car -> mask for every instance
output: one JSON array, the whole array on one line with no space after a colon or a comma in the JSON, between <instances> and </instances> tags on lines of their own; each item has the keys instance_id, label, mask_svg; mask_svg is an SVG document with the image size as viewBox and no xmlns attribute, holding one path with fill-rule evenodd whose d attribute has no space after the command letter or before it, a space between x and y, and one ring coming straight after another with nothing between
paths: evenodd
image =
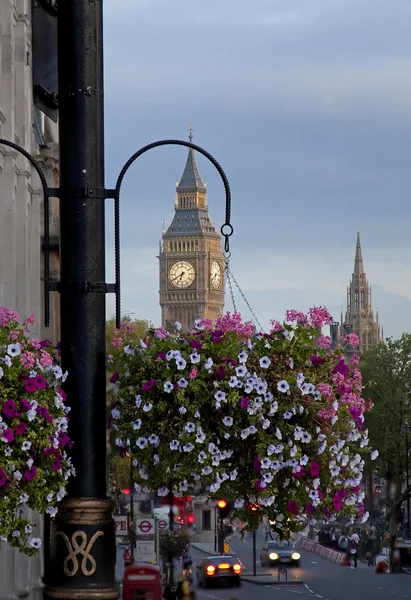
<instances>
[{"instance_id":1,"label":"car","mask_svg":"<svg viewBox=\"0 0 411 600\"><path fill-rule=\"evenodd\" d=\"M287 564L291 566L299 566L300 564L301 555L295 548L294 544L290 541L273 540L265 542L263 549L260 555L260 560L261 566L270 566L283 564Z\"/></svg>"},{"instance_id":2,"label":"car","mask_svg":"<svg viewBox=\"0 0 411 600\"><path fill-rule=\"evenodd\" d=\"M236 557L229 555L215 555L205 558L197 568L197 582L199 587L209 587L213 585L226 585L240 587L241 585L241 574L243 569L241 564Z\"/></svg>"}]
</instances>

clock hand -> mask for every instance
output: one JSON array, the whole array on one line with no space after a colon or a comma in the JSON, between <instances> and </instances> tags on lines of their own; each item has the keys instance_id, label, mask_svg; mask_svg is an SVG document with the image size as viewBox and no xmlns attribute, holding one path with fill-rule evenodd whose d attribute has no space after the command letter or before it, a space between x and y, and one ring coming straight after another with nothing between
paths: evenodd
<instances>
[{"instance_id":1,"label":"clock hand","mask_svg":"<svg viewBox=\"0 0 411 600\"><path fill-rule=\"evenodd\" d=\"M185 272L180 273L182 274L176 276L176 277L171 280L171 281L175 281L176 279L180 279L180 281L185 274Z\"/></svg>"}]
</instances>

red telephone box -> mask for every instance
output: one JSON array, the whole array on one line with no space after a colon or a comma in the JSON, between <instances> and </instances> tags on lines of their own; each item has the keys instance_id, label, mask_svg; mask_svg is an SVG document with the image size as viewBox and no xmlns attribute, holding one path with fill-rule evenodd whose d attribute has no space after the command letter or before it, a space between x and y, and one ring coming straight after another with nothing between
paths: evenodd
<instances>
[{"instance_id":1,"label":"red telephone box","mask_svg":"<svg viewBox=\"0 0 411 600\"><path fill-rule=\"evenodd\" d=\"M159 567L145 563L134 564L126 568L124 572L123 589L123 600L162 600L162 596L161 573Z\"/></svg>"}]
</instances>

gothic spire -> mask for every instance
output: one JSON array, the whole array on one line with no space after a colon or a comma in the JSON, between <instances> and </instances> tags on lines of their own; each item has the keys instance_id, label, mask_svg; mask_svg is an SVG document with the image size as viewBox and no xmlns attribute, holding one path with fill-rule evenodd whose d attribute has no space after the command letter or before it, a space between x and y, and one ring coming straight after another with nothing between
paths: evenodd
<instances>
[{"instance_id":1,"label":"gothic spire","mask_svg":"<svg viewBox=\"0 0 411 600\"><path fill-rule=\"evenodd\" d=\"M206 187L203 182L196 163L194 151L190 147L184 171L180 181L176 187L177 192L190 191L206 191ZM191 143L193 139L193 130L190 121L189 132L189 139Z\"/></svg>"},{"instance_id":2,"label":"gothic spire","mask_svg":"<svg viewBox=\"0 0 411 600\"><path fill-rule=\"evenodd\" d=\"M357 275L362 275L364 271L361 245L360 236L360 232L358 228L357 235L356 251L355 255L354 274Z\"/></svg>"}]
</instances>

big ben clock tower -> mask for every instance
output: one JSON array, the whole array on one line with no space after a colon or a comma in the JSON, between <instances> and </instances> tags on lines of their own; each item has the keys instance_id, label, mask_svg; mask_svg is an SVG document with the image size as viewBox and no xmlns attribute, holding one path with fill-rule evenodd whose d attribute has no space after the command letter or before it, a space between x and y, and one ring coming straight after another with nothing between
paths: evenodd
<instances>
[{"instance_id":1,"label":"big ben clock tower","mask_svg":"<svg viewBox=\"0 0 411 600\"><path fill-rule=\"evenodd\" d=\"M192 329L197 318L209 318L214 321L218 315L222 313L224 304L224 257L221 247L219 234L214 227L208 214L208 203L206 186L202 180L196 163L194 151L190 148L183 174L176 188L175 212L169 228L163 233L159 257L160 279L160 303L162 315L162 325L166 327L178 320L185 330ZM192 130L190 124L189 138L192 142Z\"/></svg>"}]
</instances>

